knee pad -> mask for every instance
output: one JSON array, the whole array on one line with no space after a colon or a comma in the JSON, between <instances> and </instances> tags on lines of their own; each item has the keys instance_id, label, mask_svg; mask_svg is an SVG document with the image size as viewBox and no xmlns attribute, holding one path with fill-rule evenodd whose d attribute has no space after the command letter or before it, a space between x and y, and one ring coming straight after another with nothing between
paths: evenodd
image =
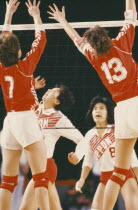
<instances>
[{"instance_id":1,"label":"knee pad","mask_svg":"<svg viewBox=\"0 0 138 210\"><path fill-rule=\"evenodd\" d=\"M14 176L7 176L3 175L2 180L0 187L1 188L9 190L12 194L14 190L18 183L18 175Z\"/></svg>"},{"instance_id":2,"label":"knee pad","mask_svg":"<svg viewBox=\"0 0 138 210\"><path fill-rule=\"evenodd\" d=\"M129 171L129 169L127 170L128 169L123 169L116 167L114 167L114 171L113 172L120 174L125 176L125 179L123 180L117 176L112 174L110 178L110 180L114 181L115 182L120 185L121 188L124 184L126 182Z\"/></svg>"},{"instance_id":3,"label":"knee pad","mask_svg":"<svg viewBox=\"0 0 138 210\"><path fill-rule=\"evenodd\" d=\"M45 172L37 174L36 174L32 176L34 181L34 188L43 187L47 188L48 190L48 180L49 182L48 178L48 174L46 170Z\"/></svg>"}]
</instances>

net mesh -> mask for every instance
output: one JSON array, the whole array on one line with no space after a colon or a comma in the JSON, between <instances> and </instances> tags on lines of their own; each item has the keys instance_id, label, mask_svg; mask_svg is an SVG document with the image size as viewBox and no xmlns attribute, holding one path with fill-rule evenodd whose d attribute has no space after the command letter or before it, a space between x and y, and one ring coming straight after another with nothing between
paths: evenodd
<instances>
[{"instance_id":1,"label":"net mesh","mask_svg":"<svg viewBox=\"0 0 138 210\"><path fill-rule=\"evenodd\" d=\"M46 79L46 87L43 89L37 91L38 97L40 101L45 91L49 88L53 88L57 83L62 83L68 86L73 92L75 96L76 100L76 104L72 109L68 111L67 115L78 128L84 133L89 129L85 121L85 116L91 99L97 95L111 97L107 90L103 85L96 72L89 63L86 59L76 48L73 43L70 39L66 34L64 30L60 29L53 29L55 30L47 29L47 42L46 47L34 74L35 77L40 75ZM18 37L20 41L23 57L29 50L32 43L34 39L34 31L30 30L22 31L24 30L15 30L15 33ZM0 91L0 129L3 125L3 120L6 114L3 101L2 93ZM111 27L106 29L109 30L109 36L112 38L116 37L118 33L120 27ZM138 61L138 55L137 51L138 47L138 36L136 36L134 45L133 50L133 54L136 61ZM76 30L81 36L86 29L84 28L80 28ZM138 29L136 26L136 34L138 33ZM20 24L19 27L23 27Z\"/></svg>"}]
</instances>

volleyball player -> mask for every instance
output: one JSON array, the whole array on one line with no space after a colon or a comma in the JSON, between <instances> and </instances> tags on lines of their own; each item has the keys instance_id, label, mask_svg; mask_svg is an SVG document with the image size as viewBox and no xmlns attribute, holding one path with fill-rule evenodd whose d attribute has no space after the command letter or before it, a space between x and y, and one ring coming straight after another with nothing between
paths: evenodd
<instances>
[{"instance_id":1,"label":"volleyball player","mask_svg":"<svg viewBox=\"0 0 138 210\"><path fill-rule=\"evenodd\" d=\"M34 86L33 73L44 49L46 42L46 37L41 20L39 8L40 2L33 1L33 3L29 0L26 4L29 13L33 18L36 30L35 39L32 45L31 49L23 60L19 60L21 55L21 51L19 41L16 35L11 32L10 28L12 17L20 3L16 0L11 0L6 3L6 12L3 32L0 36L0 81L7 111L7 115L4 121L4 125L1 139L1 143L3 150L3 175L0 192L0 210L10 210L11 195L17 185L19 162L23 147L25 150L26 154L33 176L36 200L39 207L43 210L49 210L48 190L47 192L48 185L48 181L46 169L46 148L44 144L42 132L38 123L37 117L32 109L38 102Z\"/></svg>"},{"instance_id":2,"label":"volleyball player","mask_svg":"<svg viewBox=\"0 0 138 210\"><path fill-rule=\"evenodd\" d=\"M76 184L76 190L82 193L81 189L92 167L92 163L94 159L94 153L98 161L99 166L101 174L100 179L100 183L97 189L92 202L92 210L102 210L103 204L103 199L105 187L106 184L113 172L115 160L115 145L114 126L113 121L114 123L114 114L113 109L114 107L112 102L107 98L100 97L96 97L91 101L89 109L87 113L87 119L91 125L93 120L96 126L88 131L85 136L84 144L87 144L87 147L82 167L81 175L79 180ZM125 202L126 209L132 209L136 210L138 201L138 188L136 178L131 168L128 174L128 180L121 189L121 192ZM133 150L133 155L131 163L131 167L133 168L134 172L138 169L138 160L134 151ZM80 159L76 156L78 155L72 153L72 155L69 155L70 162L77 164ZM131 199L127 198L131 197ZM73 154L73 159L72 157Z\"/></svg>"},{"instance_id":3,"label":"volleyball player","mask_svg":"<svg viewBox=\"0 0 138 210\"><path fill-rule=\"evenodd\" d=\"M47 165L47 170L49 177L48 187L48 191L50 206L50 210L60 210L62 209L58 195L55 185L56 178L57 174L57 167L53 158L54 148L55 150L55 145L59 138L62 136L75 142L77 145L75 154L81 159L83 157L84 153L84 149L85 147L82 148L83 140L84 138L77 128L76 129L69 119L60 111L62 110L63 112L67 109L74 103L74 98L72 92L66 86L62 85L59 85L52 89L48 89L48 90L44 95L42 99L43 100L40 104L36 113L37 113L40 125L43 130L45 138L45 142L47 150L47 158L48 156ZM21 210L37 209L37 205L34 198L34 194L33 181L31 180L26 189L22 202L20 209Z\"/></svg>"},{"instance_id":4,"label":"volleyball player","mask_svg":"<svg viewBox=\"0 0 138 210\"><path fill-rule=\"evenodd\" d=\"M138 136L138 115L137 117L138 109L138 86L137 79L138 75L137 66L132 56L132 48L134 40L135 31L135 27L134 27L137 15L136 11L135 0L126 0L125 22L124 26L120 31L118 35L115 39L111 39L108 37L108 33L103 27L97 26L86 31L82 37L71 27L65 18L65 11L63 6L61 13L54 3L53 7L49 6L52 12L48 12L51 16L50 18L56 20L61 23L64 29L72 40L78 48L85 56L93 66L96 70L103 83L111 94L113 99L117 103L117 107L115 109L115 127L116 147L116 155L114 172L110 178L106 186L105 192L104 205L103 210L111 210L114 205L121 187L122 187L127 179L128 171L129 173L130 164L132 153L136 140Z\"/></svg>"}]
</instances>

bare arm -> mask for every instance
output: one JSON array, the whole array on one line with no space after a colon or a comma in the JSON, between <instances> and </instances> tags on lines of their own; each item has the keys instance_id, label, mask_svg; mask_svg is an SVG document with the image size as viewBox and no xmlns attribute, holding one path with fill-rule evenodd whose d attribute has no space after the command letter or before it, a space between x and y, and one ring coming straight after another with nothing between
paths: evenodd
<instances>
[{"instance_id":1,"label":"bare arm","mask_svg":"<svg viewBox=\"0 0 138 210\"><path fill-rule=\"evenodd\" d=\"M88 176L91 169L90 167L86 166L85 165L82 169L80 178L77 182L75 186L76 191L80 192L81 194L82 192L81 188L82 188L84 184L86 179Z\"/></svg>"},{"instance_id":2,"label":"bare arm","mask_svg":"<svg viewBox=\"0 0 138 210\"><path fill-rule=\"evenodd\" d=\"M135 10L136 12L136 7L135 0L126 0L126 11L129 10Z\"/></svg>"},{"instance_id":3,"label":"bare arm","mask_svg":"<svg viewBox=\"0 0 138 210\"><path fill-rule=\"evenodd\" d=\"M63 5L61 13L58 8L54 3L52 8L50 5L49 7L51 11L52 12L47 11L49 12L46 12L52 16L48 18L53 19L54 19L58 22L61 23L61 24L66 32L70 38L74 41L75 38L80 38L80 37L76 30L72 28L68 22L65 17L65 8Z\"/></svg>"},{"instance_id":4,"label":"bare arm","mask_svg":"<svg viewBox=\"0 0 138 210\"><path fill-rule=\"evenodd\" d=\"M6 0L6 11L4 25L8 25L7 24L11 25L12 19L13 14L15 13L20 3L20 2L17 1L19 0L10 0L8 3Z\"/></svg>"}]
</instances>

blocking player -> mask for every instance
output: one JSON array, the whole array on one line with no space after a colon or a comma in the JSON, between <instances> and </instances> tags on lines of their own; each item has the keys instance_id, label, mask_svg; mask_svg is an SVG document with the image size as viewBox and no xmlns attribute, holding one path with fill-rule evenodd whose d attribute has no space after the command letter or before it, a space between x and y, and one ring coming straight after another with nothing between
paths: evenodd
<instances>
[{"instance_id":1,"label":"blocking player","mask_svg":"<svg viewBox=\"0 0 138 210\"><path fill-rule=\"evenodd\" d=\"M43 210L49 210L49 204L47 187L48 183L48 179L46 169L46 148L44 144L42 131L41 130L36 115L32 109L38 102L34 86L33 73L44 49L46 42L46 37L41 20L39 8L40 2L33 1L33 3L29 0L26 4L29 13L33 18L36 30L35 39L32 45L31 49L23 60L20 60L21 52L19 40L11 31L11 22L13 14L15 13L20 3L16 0L9 0L6 4L6 12L3 32L0 36L0 81L4 98L5 105L7 110L7 115L4 121L3 132L2 131L1 143L3 150L2 154L3 156L3 173L2 182L0 186L0 209L9 210L11 205L11 196L17 184L19 163L22 150L24 148L33 176L36 200L39 207ZM36 155L38 156L36 160Z\"/></svg>"},{"instance_id":2,"label":"blocking player","mask_svg":"<svg viewBox=\"0 0 138 210\"><path fill-rule=\"evenodd\" d=\"M111 94L113 99L117 103L117 107L115 109L115 127L116 147L115 165L114 172L111 177L106 186L105 193L104 205L103 210L112 210L117 198L119 191L126 181L130 167L132 153L138 134L137 123L138 125L138 118L135 113L138 113L138 96L137 73L137 66L132 56L132 48L134 40L135 32L135 24L137 17L135 1L133 0L126 0L125 22L124 26L120 31L118 35L115 39L110 39L106 30L100 26L96 26L86 31L82 37L70 26L65 17L65 11L63 6L61 13L54 3L53 7L49 6L52 12L47 12L51 15L50 19L54 19L61 23L64 29L68 35L74 42L77 47L84 55L93 66L96 70L103 83Z\"/></svg>"}]
</instances>

